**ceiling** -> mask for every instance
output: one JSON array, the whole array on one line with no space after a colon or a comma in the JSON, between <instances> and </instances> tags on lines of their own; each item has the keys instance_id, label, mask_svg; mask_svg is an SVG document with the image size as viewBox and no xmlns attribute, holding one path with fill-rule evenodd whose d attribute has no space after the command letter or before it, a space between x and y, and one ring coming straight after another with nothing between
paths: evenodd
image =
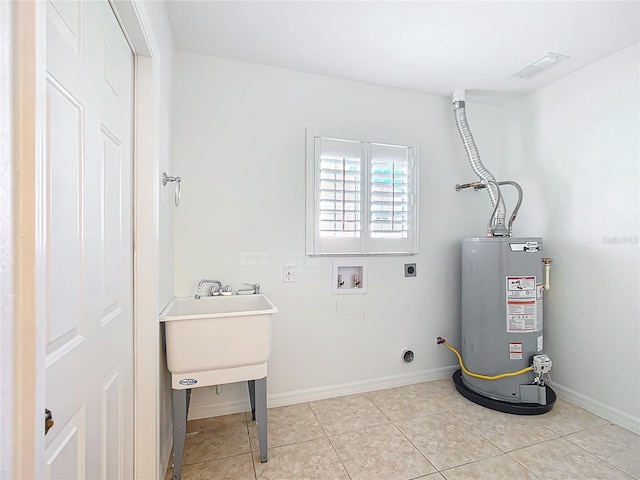
<instances>
[{"instance_id":1,"label":"ceiling","mask_svg":"<svg viewBox=\"0 0 640 480\"><path fill-rule=\"evenodd\" d=\"M466 89L471 100L497 105L559 78L639 41L640 23L640 1L382 1L211 1L167 0L166 5L178 50L257 63L414 91L449 96L455 89ZM570 58L528 80L516 77L515 73L549 53L567 54Z\"/></svg>"}]
</instances>

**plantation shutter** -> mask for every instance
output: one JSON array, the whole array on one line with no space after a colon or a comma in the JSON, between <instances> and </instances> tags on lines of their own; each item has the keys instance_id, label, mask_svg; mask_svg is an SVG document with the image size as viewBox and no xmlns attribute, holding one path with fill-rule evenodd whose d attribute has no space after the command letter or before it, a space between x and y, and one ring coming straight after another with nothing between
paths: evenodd
<instances>
[{"instance_id":1,"label":"plantation shutter","mask_svg":"<svg viewBox=\"0 0 640 480\"><path fill-rule=\"evenodd\" d=\"M388 140L329 137L307 130L307 253L311 255L334 254L411 254L417 252L417 207L416 203L417 187L417 144Z\"/></svg>"},{"instance_id":2,"label":"plantation shutter","mask_svg":"<svg viewBox=\"0 0 640 480\"><path fill-rule=\"evenodd\" d=\"M409 219L411 195L410 177L411 163L410 149L407 147L373 144L371 151L370 186L371 199L370 204L370 229L372 238L407 238L409 230Z\"/></svg>"},{"instance_id":3,"label":"plantation shutter","mask_svg":"<svg viewBox=\"0 0 640 480\"><path fill-rule=\"evenodd\" d=\"M316 242L319 253L360 253L360 239L363 226L362 217L362 203L364 199L362 190L364 157L362 144L357 141L320 137L316 137L316 205Z\"/></svg>"}]
</instances>

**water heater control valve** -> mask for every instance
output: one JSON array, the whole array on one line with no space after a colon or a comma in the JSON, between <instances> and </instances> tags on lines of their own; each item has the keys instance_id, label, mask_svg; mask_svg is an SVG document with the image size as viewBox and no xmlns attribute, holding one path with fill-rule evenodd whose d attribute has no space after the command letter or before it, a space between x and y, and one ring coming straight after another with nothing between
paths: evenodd
<instances>
[{"instance_id":1,"label":"water heater control valve","mask_svg":"<svg viewBox=\"0 0 640 480\"><path fill-rule=\"evenodd\" d=\"M552 366L552 362L550 358L546 355L535 355L533 358L533 372L540 375L550 373Z\"/></svg>"}]
</instances>

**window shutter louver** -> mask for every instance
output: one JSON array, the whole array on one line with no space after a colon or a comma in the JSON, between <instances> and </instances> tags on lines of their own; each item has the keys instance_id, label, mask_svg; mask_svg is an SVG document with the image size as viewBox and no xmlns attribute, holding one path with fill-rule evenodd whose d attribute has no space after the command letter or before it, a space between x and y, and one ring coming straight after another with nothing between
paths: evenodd
<instances>
[{"instance_id":1,"label":"window shutter louver","mask_svg":"<svg viewBox=\"0 0 640 480\"><path fill-rule=\"evenodd\" d=\"M361 208L361 158L341 156L326 154L320 154L320 192L319 196L320 224L320 237L359 237L361 228L360 212Z\"/></svg>"}]
</instances>

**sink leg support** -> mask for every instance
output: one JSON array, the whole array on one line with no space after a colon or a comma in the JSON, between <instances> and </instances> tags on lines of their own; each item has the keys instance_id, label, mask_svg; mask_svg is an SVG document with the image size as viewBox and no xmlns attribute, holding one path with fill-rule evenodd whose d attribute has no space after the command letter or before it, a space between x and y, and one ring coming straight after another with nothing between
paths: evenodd
<instances>
[{"instance_id":1,"label":"sink leg support","mask_svg":"<svg viewBox=\"0 0 640 480\"><path fill-rule=\"evenodd\" d=\"M248 387L250 400L252 419L254 421L256 420L255 401L255 380L250 380L246 383L248 383Z\"/></svg>"},{"instance_id":2,"label":"sink leg support","mask_svg":"<svg viewBox=\"0 0 640 480\"><path fill-rule=\"evenodd\" d=\"M259 445L260 449L261 463L268 462L267 418L267 399L266 376L265 378L248 381L248 385L252 415L252 419L256 421L257 425Z\"/></svg>"},{"instance_id":3,"label":"sink leg support","mask_svg":"<svg viewBox=\"0 0 640 480\"><path fill-rule=\"evenodd\" d=\"M187 389L181 390L173 389L173 476L173 480L180 480L181 476L181 470L185 444L186 426L191 393L191 389Z\"/></svg>"}]
</instances>

